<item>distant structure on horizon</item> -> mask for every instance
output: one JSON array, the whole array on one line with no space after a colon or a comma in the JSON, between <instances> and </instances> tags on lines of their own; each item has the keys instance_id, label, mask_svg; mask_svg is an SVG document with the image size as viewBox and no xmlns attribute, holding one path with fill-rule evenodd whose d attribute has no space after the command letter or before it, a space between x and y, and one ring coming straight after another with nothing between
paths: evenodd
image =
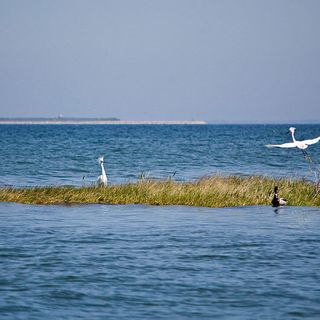
<instances>
[{"instance_id":1,"label":"distant structure on horizon","mask_svg":"<svg viewBox=\"0 0 320 320\"><path fill-rule=\"evenodd\" d=\"M91 118L83 117L85 118L75 117L64 117L60 115L56 118L50 118L42 117L38 118L32 117L22 117L4 118L0 118L0 124L33 124L37 125L52 124L60 125L67 124L124 124L165 124L169 125L180 124L208 124L204 121L190 120L173 121L175 120L167 121L156 120L154 121L141 121L121 120L117 118L113 117L107 118Z\"/></svg>"}]
</instances>

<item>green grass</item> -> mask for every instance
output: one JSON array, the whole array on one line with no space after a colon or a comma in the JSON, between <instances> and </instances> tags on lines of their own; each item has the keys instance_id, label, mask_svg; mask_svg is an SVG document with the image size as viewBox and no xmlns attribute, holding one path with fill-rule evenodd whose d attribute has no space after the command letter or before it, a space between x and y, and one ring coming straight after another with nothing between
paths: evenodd
<instances>
[{"instance_id":1,"label":"green grass","mask_svg":"<svg viewBox=\"0 0 320 320\"><path fill-rule=\"evenodd\" d=\"M270 205L273 194L274 186L279 186L279 196L287 199L288 205L297 206L320 206L320 195L316 193L315 185L305 181L300 180L280 179L275 179L256 176L246 177L230 177L212 176L214 177L203 178L197 181L181 183L167 180L163 181L147 180L141 180L135 183L131 183L119 185L113 185L105 187L71 187L67 186L55 187L9 188L0 188L0 202L14 202L28 204L136 204L161 205L181 205L211 207L225 207L259 205Z\"/></svg>"}]
</instances>

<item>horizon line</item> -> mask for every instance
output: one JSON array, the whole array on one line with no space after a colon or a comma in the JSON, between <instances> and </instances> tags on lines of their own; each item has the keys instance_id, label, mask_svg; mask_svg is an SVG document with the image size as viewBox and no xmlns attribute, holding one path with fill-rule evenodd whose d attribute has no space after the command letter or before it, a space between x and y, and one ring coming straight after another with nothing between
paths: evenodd
<instances>
[{"instance_id":1,"label":"horizon line","mask_svg":"<svg viewBox=\"0 0 320 320\"><path fill-rule=\"evenodd\" d=\"M215 121L195 120L196 119L188 120L133 120L123 120L116 117L66 117L62 116L54 117L25 117L0 117L0 124L196 124L219 125L269 125L276 124L280 125L293 124L320 124L320 120L309 120L277 121L265 121L267 122L259 121L231 121L219 120Z\"/></svg>"}]
</instances>

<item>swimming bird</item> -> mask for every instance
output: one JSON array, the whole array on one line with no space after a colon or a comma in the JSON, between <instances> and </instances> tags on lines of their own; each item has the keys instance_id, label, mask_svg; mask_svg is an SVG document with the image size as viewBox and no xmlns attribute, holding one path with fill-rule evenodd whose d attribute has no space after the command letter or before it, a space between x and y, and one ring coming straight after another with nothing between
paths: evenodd
<instances>
[{"instance_id":1,"label":"swimming bird","mask_svg":"<svg viewBox=\"0 0 320 320\"><path fill-rule=\"evenodd\" d=\"M278 188L279 187L275 186L274 191L274 196L272 200L272 202L271 202L273 207L277 207L286 205L287 201L286 199L280 198L278 196Z\"/></svg>"},{"instance_id":2,"label":"swimming bird","mask_svg":"<svg viewBox=\"0 0 320 320\"><path fill-rule=\"evenodd\" d=\"M97 180L98 186L106 186L107 184L107 178L104 167L103 162L104 164L104 157L102 156L101 155L98 159L99 165L101 166L101 170L102 172L100 176L99 176Z\"/></svg>"},{"instance_id":3,"label":"swimming bird","mask_svg":"<svg viewBox=\"0 0 320 320\"><path fill-rule=\"evenodd\" d=\"M265 146L270 148L274 147L285 148L295 148L295 147L299 149L306 155L306 151L305 150L308 146L316 143L320 141L320 136L316 138L312 139L305 140L301 141L296 140L294 135L296 128L292 127L290 127L289 130L291 133L293 142L281 144L269 144Z\"/></svg>"}]
</instances>

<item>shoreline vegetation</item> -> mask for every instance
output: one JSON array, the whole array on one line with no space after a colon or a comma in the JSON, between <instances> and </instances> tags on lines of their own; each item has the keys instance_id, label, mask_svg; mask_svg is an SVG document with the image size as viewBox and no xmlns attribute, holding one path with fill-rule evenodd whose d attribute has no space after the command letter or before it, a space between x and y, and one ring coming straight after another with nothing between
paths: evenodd
<instances>
[{"instance_id":1,"label":"shoreline vegetation","mask_svg":"<svg viewBox=\"0 0 320 320\"><path fill-rule=\"evenodd\" d=\"M151 205L180 205L204 207L228 207L262 205L271 205L274 187L278 185L280 197L287 199L287 204L291 206L320 206L320 194L316 192L316 186L310 182L302 180L292 180L288 178L275 179L257 176L244 177L232 176L225 177L219 176L205 177L193 182L176 182L170 179L165 180L141 179L136 182L117 185L108 185L107 187L87 186L82 187L60 186L12 188L4 187L0 188L0 202L13 202L25 204L60 205L87 204L103 204L126 205L130 204Z\"/></svg>"}]
</instances>

